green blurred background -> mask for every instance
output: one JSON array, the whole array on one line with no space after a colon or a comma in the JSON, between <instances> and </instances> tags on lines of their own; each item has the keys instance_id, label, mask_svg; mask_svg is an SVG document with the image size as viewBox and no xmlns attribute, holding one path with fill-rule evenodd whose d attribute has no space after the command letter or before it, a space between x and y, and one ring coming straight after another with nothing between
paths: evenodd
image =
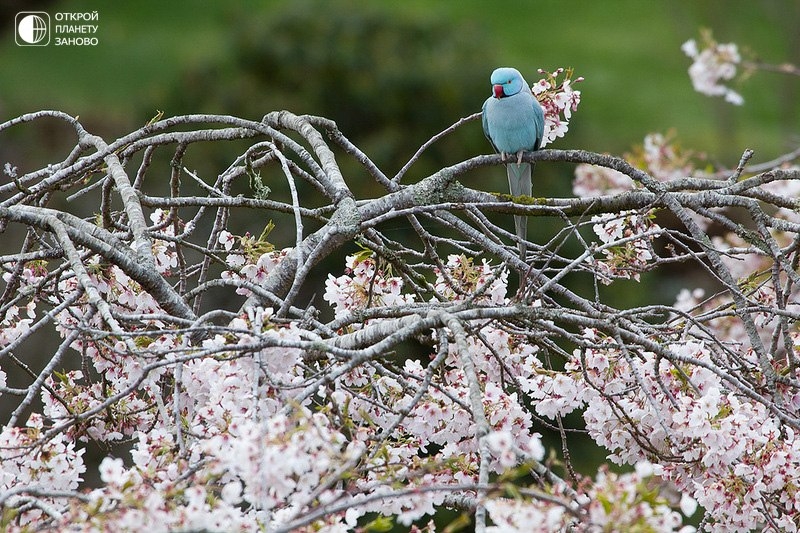
<instances>
[{"instance_id":1,"label":"green blurred background","mask_svg":"<svg viewBox=\"0 0 800 533\"><path fill-rule=\"evenodd\" d=\"M679 47L702 27L712 28L719 42L735 41L769 62L800 62L800 4L796 0L670 1L619 0L600 2L572 0L487 2L480 0L433 2L421 0L357 2L348 0L231 2L141 0L134 2L12 2L3 2L4 38L0 40L0 118L52 107L77 115L92 129L112 138L146 122L160 109L168 116L188 112L212 112L258 118L270 110L288 108L298 113L318 113L337 120L343 132L364 145L368 153L391 173L425 140L460 117L476 111L489 93L488 74L496 65L518 66L532 84L538 68L572 67L587 80L580 85L584 100L567 136L553 146L622 153L649 132L675 129L686 147L706 152L724 164L734 164L744 147L754 148L760 161L784 152L796 139L800 103L797 80L776 74L760 74L738 88L747 102L741 109L694 93L686 72L689 62ZM13 15L20 9L54 12L99 12L98 47L17 47L13 38ZM474 125L441 156L451 162L488 150L478 126ZM554 192L569 189L552 184Z\"/></svg>"},{"instance_id":2,"label":"green blurred background","mask_svg":"<svg viewBox=\"0 0 800 533\"><path fill-rule=\"evenodd\" d=\"M407 0L401 1L310 0L215 2L197 0L106 2L2 2L2 31L0 35L0 121L41 109L58 109L80 117L86 127L109 141L145 124L160 110L169 116L186 113L230 114L257 120L270 111L281 109L328 116L388 174L395 174L421 143L462 117L477 112L490 92L488 77L495 66L516 66L533 84L537 68L573 67L581 77L582 104L572 119L568 136L553 143L552 148L576 148L622 155L649 133L674 131L683 148L706 153L712 162L735 167L744 148L755 149L754 162L766 161L795 147L800 141L800 79L773 73L759 73L735 88L746 98L741 108L695 93L686 71L691 61L679 50L682 43L710 27L719 42L735 42L767 63L800 62L800 4L797 0L663 1L630 0L454 1ZM14 41L14 15L23 9L54 12L99 12L98 46L18 47ZM61 126L46 122L0 133L0 164L8 161L26 172L61 159L73 145L73 136ZM476 121L439 143L411 171L405 181L415 181L438 168L491 150ZM610 298L622 303L655 297L669 304L686 279L644 281L640 284L619 283ZM535 176L536 195L571 196L571 165L539 164ZM494 167L463 177L464 185L495 191L505 191L505 173ZM194 154L193 168L207 155L201 175L215 177L242 151L240 146L225 153ZM373 182L345 161L346 177L361 198L381 193ZM259 234L264 221L244 222L240 229ZM284 242L276 242L280 247L293 244L291 225ZM532 223L534 241L542 228Z\"/></svg>"}]
</instances>

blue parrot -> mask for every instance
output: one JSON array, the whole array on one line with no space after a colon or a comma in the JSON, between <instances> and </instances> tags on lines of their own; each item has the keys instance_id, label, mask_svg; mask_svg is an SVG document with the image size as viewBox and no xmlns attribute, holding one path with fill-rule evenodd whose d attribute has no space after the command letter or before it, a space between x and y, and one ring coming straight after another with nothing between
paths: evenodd
<instances>
[{"instance_id":1,"label":"blue parrot","mask_svg":"<svg viewBox=\"0 0 800 533\"><path fill-rule=\"evenodd\" d=\"M544 134L544 115L543 110L530 88L518 70L507 66L495 69L491 75L492 95L485 102L482 109L482 121L484 133L494 148L506 162L511 155L511 161L506 164L510 193L515 196L524 195L530 196L532 192L532 165L521 161L523 152L539 150ZM526 254L527 218L515 215L515 226L519 244L520 258L525 262Z\"/></svg>"}]
</instances>

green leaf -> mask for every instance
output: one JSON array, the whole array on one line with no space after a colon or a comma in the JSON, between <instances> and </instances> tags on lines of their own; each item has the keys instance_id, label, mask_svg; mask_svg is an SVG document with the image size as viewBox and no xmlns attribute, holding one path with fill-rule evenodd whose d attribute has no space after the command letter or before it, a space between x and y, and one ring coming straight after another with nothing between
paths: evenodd
<instances>
[{"instance_id":1,"label":"green leaf","mask_svg":"<svg viewBox=\"0 0 800 533\"><path fill-rule=\"evenodd\" d=\"M444 528L443 533L454 533L469 527L472 525L472 520L470 516L466 513L462 513L456 518L452 521Z\"/></svg>"},{"instance_id":2,"label":"green leaf","mask_svg":"<svg viewBox=\"0 0 800 533\"><path fill-rule=\"evenodd\" d=\"M149 120L146 125L147 126L151 126L162 119L164 112L161 110L156 110L156 115Z\"/></svg>"},{"instance_id":3,"label":"green leaf","mask_svg":"<svg viewBox=\"0 0 800 533\"><path fill-rule=\"evenodd\" d=\"M377 532L379 533L391 531L394 526L393 520L389 517L379 516L364 526L363 531L372 532Z\"/></svg>"}]
</instances>

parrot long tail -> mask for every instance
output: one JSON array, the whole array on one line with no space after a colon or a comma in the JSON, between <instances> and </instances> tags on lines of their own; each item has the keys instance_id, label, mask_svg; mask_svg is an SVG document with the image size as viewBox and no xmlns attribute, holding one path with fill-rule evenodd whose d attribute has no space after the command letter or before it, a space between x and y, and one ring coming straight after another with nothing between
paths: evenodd
<instances>
[{"instance_id":1,"label":"parrot long tail","mask_svg":"<svg viewBox=\"0 0 800 533\"><path fill-rule=\"evenodd\" d=\"M510 163L506 165L510 191L512 196L531 196L532 192L532 165L528 163ZM516 215L514 217L516 233L519 240L518 246L521 260L526 261L526 246L525 242L527 238L527 217Z\"/></svg>"}]
</instances>

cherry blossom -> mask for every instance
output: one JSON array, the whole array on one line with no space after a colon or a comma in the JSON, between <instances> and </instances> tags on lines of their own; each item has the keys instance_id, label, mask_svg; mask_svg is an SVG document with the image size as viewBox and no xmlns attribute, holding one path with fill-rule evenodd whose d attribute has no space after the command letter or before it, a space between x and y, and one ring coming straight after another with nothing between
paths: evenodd
<instances>
[{"instance_id":1,"label":"cherry blossom","mask_svg":"<svg viewBox=\"0 0 800 533\"><path fill-rule=\"evenodd\" d=\"M542 69L538 72L545 76L531 86L532 91L542 106L545 118L544 135L542 142L543 147L564 136L567 132L572 114L577 108L580 102L581 92L573 89L573 84L583 81L583 77L573 78L573 69L558 68L552 73ZM559 79L563 74L563 79Z\"/></svg>"},{"instance_id":2,"label":"cherry blossom","mask_svg":"<svg viewBox=\"0 0 800 533\"><path fill-rule=\"evenodd\" d=\"M742 105L745 101L739 93L723 84L737 77L737 67L742 61L736 43L730 43L722 44L715 41L707 31L703 37L703 50L698 49L698 43L693 39L686 41L681 48L685 55L692 59L693 63L689 68L689 74L695 90L703 94L711 96L723 96L727 102L737 105Z\"/></svg>"},{"instance_id":3,"label":"cherry blossom","mask_svg":"<svg viewBox=\"0 0 800 533\"><path fill-rule=\"evenodd\" d=\"M661 228L652 221L652 217L634 212L623 212L618 214L593 216L591 220L594 224L592 229L604 245L602 249L605 258L597 263L601 274L600 281L608 285L615 278L627 278L639 281L641 272L647 269L647 265L654 256L652 242Z\"/></svg>"}]
</instances>

